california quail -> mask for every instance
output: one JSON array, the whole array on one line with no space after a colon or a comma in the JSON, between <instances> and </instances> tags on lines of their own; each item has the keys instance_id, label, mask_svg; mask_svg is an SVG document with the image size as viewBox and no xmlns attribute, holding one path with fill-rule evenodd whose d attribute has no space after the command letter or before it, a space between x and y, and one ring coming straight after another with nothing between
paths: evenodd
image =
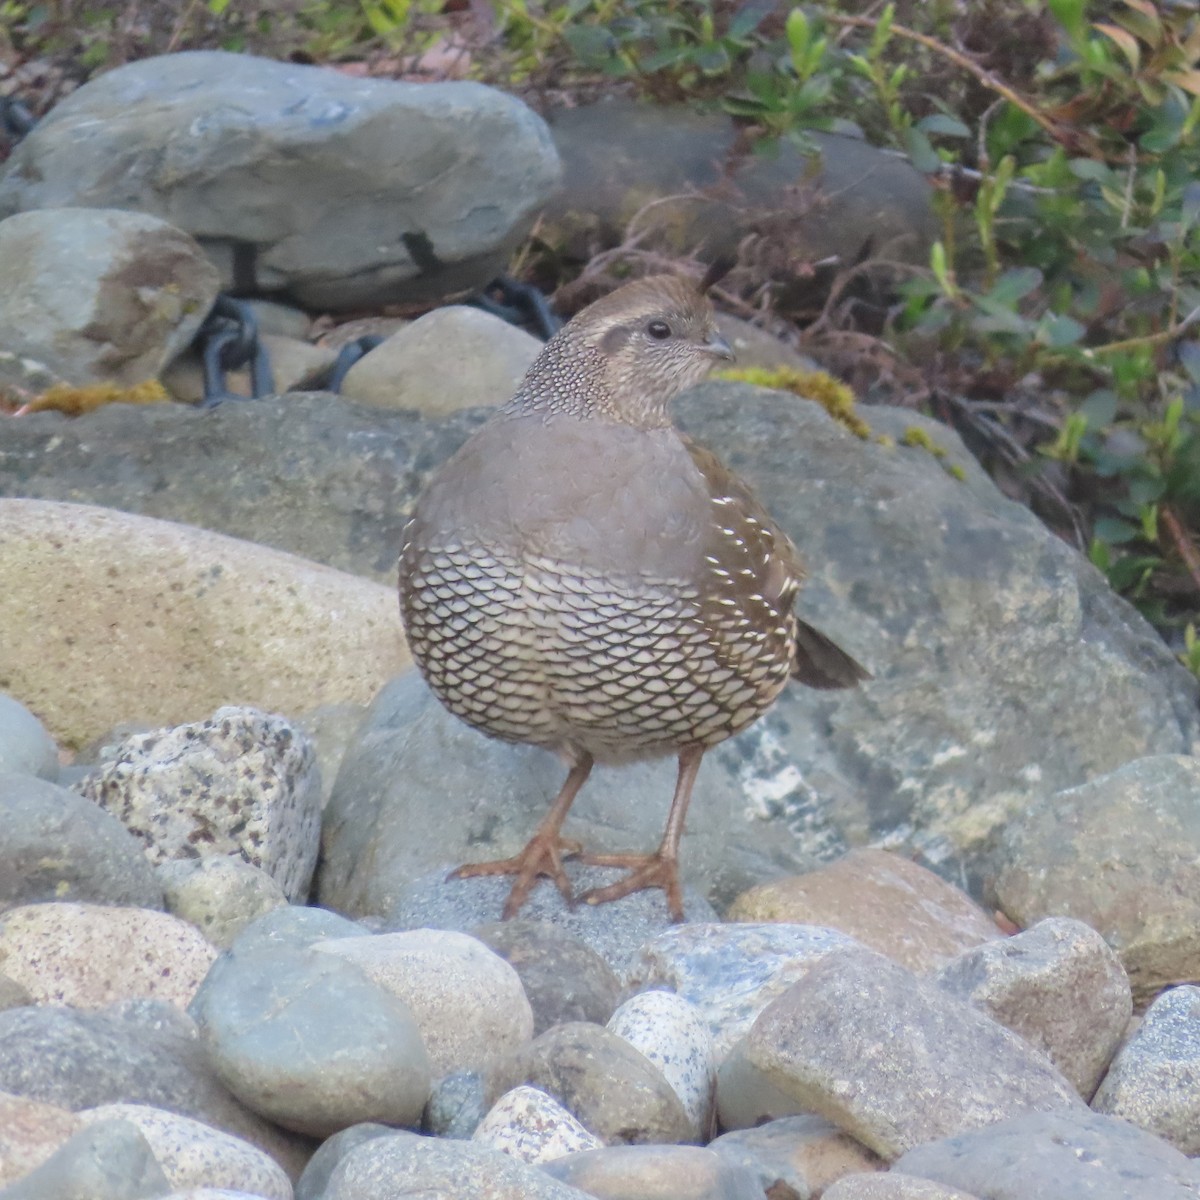
<instances>
[{"instance_id":1,"label":"california quail","mask_svg":"<svg viewBox=\"0 0 1200 1200\"><path fill-rule=\"evenodd\" d=\"M569 903L572 895L561 858L581 849L560 837L561 825L594 763L678 754L678 778L661 845L654 855L583 855L582 862L630 867L632 873L581 898L596 904L651 886L663 887L672 917L683 919L676 857L690 795L704 751L748 726L769 707L791 676L816 688L850 687L868 674L849 655L796 617L792 605L804 573L795 549L746 486L716 458L674 429L668 402L732 352L717 332L710 303L682 280L658 276L629 284L584 309L547 343L513 398L434 475L416 505L401 548L401 607L411 651L433 692L452 713L489 736L556 750L571 764L567 780L530 842L515 858L461 867L456 875L515 874L503 916L515 915L540 874L551 877Z\"/></svg>"}]
</instances>

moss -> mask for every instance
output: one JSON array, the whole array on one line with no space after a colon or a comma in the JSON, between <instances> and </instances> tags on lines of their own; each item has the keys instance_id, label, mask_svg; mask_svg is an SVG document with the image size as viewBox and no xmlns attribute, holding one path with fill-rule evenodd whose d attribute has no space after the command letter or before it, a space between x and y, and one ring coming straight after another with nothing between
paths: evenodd
<instances>
[{"instance_id":1,"label":"moss","mask_svg":"<svg viewBox=\"0 0 1200 1200\"><path fill-rule=\"evenodd\" d=\"M56 410L72 416L79 416L111 403L147 404L169 401L170 397L160 382L152 379L127 387L112 382L78 387L67 384L56 384L37 396L24 407L25 412Z\"/></svg>"},{"instance_id":2,"label":"moss","mask_svg":"<svg viewBox=\"0 0 1200 1200\"><path fill-rule=\"evenodd\" d=\"M966 481L966 472L962 466L947 461L948 451L934 440L924 428L910 425L905 431L902 438L902 443L907 446L922 448L938 460L947 474L961 482Z\"/></svg>"},{"instance_id":3,"label":"moss","mask_svg":"<svg viewBox=\"0 0 1200 1200\"><path fill-rule=\"evenodd\" d=\"M728 369L716 373L718 378L779 390L785 390L820 404L833 418L858 437L865 439L870 435L870 427L858 414L855 407L855 398L851 389L824 371L816 370L810 371L785 366L772 369L753 367Z\"/></svg>"}]
</instances>

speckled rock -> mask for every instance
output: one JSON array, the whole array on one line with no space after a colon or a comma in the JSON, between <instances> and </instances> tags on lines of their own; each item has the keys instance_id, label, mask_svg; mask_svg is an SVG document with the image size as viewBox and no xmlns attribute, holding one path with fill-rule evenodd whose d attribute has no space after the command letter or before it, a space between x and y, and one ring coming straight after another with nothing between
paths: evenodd
<instances>
[{"instance_id":1,"label":"speckled rock","mask_svg":"<svg viewBox=\"0 0 1200 1200\"><path fill-rule=\"evenodd\" d=\"M979 1198L960 1190L914 1176L895 1172L888 1172L884 1174L856 1175L841 1179L823 1193L823 1200L979 1200Z\"/></svg>"},{"instance_id":2,"label":"speckled rock","mask_svg":"<svg viewBox=\"0 0 1200 1200\"><path fill-rule=\"evenodd\" d=\"M775 880L752 889L737 898L725 916L727 920L758 922L773 921L822 926L840 930L918 974L937 968L962 951L1001 936L995 924L970 897L925 868L900 855L868 848L852 850L836 862L804 875Z\"/></svg>"},{"instance_id":3,"label":"speckled rock","mask_svg":"<svg viewBox=\"0 0 1200 1200\"><path fill-rule=\"evenodd\" d=\"M136 1125L124 1120L107 1120L86 1126L69 1138L48 1158L31 1172L5 1189L5 1200L96 1200L147 1200L168 1195L171 1188L148 1143Z\"/></svg>"},{"instance_id":4,"label":"speckled rock","mask_svg":"<svg viewBox=\"0 0 1200 1200\"><path fill-rule=\"evenodd\" d=\"M1045 1053L1084 1098L1089 1100L1115 1051L1133 1011L1129 983L1118 958L1100 935L1082 922L1066 918L1047 918L1020 934L968 950L939 970L935 981L946 990L971 1003Z\"/></svg>"},{"instance_id":5,"label":"speckled rock","mask_svg":"<svg viewBox=\"0 0 1200 1200\"><path fill-rule=\"evenodd\" d=\"M5 817L0 823L0 910L23 904L59 900L131 905L146 909L161 909L164 895L139 842L116 819L87 800L52 783L24 774L0 774L0 805Z\"/></svg>"},{"instance_id":6,"label":"speckled rock","mask_svg":"<svg viewBox=\"0 0 1200 1200\"><path fill-rule=\"evenodd\" d=\"M1162 1138L1190 1157L1200 1154L1200 987L1182 986L1164 991L1149 1008L1136 1032L1117 1054L1092 1103L1096 1111L1119 1117Z\"/></svg>"},{"instance_id":7,"label":"speckled rock","mask_svg":"<svg viewBox=\"0 0 1200 1200\"><path fill-rule=\"evenodd\" d=\"M330 1176L339 1163L351 1150L367 1141L377 1138L394 1136L397 1132L392 1127L372 1122L364 1122L349 1127L324 1140L310 1158L295 1186L295 1200L323 1200Z\"/></svg>"},{"instance_id":8,"label":"speckled rock","mask_svg":"<svg viewBox=\"0 0 1200 1200\"><path fill-rule=\"evenodd\" d=\"M1054 1113L1031 1112L982 1128L914 1148L895 1163L896 1170L961 1189L984 1200L1028 1200L1032 1197L1053 1197L1057 1200L1194 1200L1200 1193L1200 1167L1164 1141L1112 1117L1079 1109Z\"/></svg>"},{"instance_id":9,"label":"speckled rock","mask_svg":"<svg viewBox=\"0 0 1200 1200\"><path fill-rule=\"evenodd\" d=\"M473 1133L472 1140L478 1144L499 1150L530 1164L547 1162L575 1152L599 1148L604 1143L589 1131L552 1097L536 1088L521 1086L506 1093L499 1098Z\"/></svg>"},{"instance_id":10,"label":"speckled rock","mask_svg":"<svg viewBox=\"0 0 1200 1200\"><path fill-rule=\"evenodd\" d=\"M763 1191L769 1196L792 1200L785 1187L802 1199L824 1195L833 1182L852 1172L879 1171L883 1166L882 1161L848 1134L819 1117L805 1115L772 1120L758 1127L727 1132L711 1142L708 1148L726 1161L746 1168L754 1172Z\"/></svg>"},{"instance_id":11,"label":"speckled rock","mask_svg":"<svg viewBox=\"0 0 1200 1200\"><path fill-rule=\"evenodd\" d=\"M345 959L401 1000L413 1014L435 1076L461 1070L487 1071L505 1056L529 1043L533 1035L533 1014L515 969L477 939L454 931L416 930L317 943L314 948Z\"/></svg>"},{"instance_id":12,"label":"speckled rock","mask_svg":"<svg viewBox=\"0 0 1200 1200\"><path fill-rule=\"evenodd\" d=\"M469 1140L485 1117L489 1107L489 1089L483 1075L473 1071L457 1071L435 1079L423 1115L421 1131L432 1136Z\"/></svg>"},{"instance_id":13,"label":"speckled rock","mask_svg":"<svg viewBox=\"0 0 1200 1200\"><path fill-rule=\"evenodd\" d=\"M81 1111L77 1117L87 1124L111 1120L125 1120L137 1127L145 1138L173 1190L200 1187L230 1189L249 1193L267 1200L292 1200L292 1185L283 1169L262 1151L244 1141L193 1119L150 1106L130 1104L111 1104Z\"/></svg>"},{"instance_id":14,"label":"speckled rock","mask_svg":"<svg viewBox=\"0 0 1200 1200\"><path fill-rule=\"evenodd\" d=\"M111 813L144 842L151 861L235 854L268 872L290 901L305 899L317 856L320 829L320 783L310 742L287 719L250 708L223 707L208 720L131 736L79 786L84 795Z\"/></svg>"},{"instance_id":15,"label":"speckled rock","mask_svg":"<svg viewBox=\"0 0 1200 1200\"><path fill-rule=\"evenodd\" d=\"M21 213L0 222L0 340L5 350L37 359L73 385L110 381L130 387L156 377L165 365L192 341L219 291L218 274L197 243L183 231L153 216L84 205Z\"/></svg>"},{"instance_id":16,"label":"speckled rock","mask_svg":"<svg viewBox=\"0 0 1200 1200\"><path fill-rule=\"evenodd\" d=\"M396 1125L417 1125L429 1094L431 1066L409 1007L351 963L312 947L266 946L252 938L238 941L211 969L191 1006L209 1062L231 1092L252 1110L295 1132L323 1137L355 1123L377 1120Z\"/></svg>"},{"instance_id":17,"label":"speckled rock","mask_svg":"<svg viewBox=\"0 0 1200 1200\"><path fill-rule=\"evenodd\" d=\"M747 1057L778 1086L888 1160L933 1138L992 1123L1022 1111L1084 1108L1075 1091L1043 1054L975 1009L871 950L856 947L825 956L759 1016L745 1042Z\"/></svg>"},{"instance_id":18,"label":"speckled rock","mask_svg":"<svg viewBox=\"0 0 1200 1200\"><path fill-rule=\"evenodd\" d=\"M452 305L434 309L394 334L357 362L348 372L341 391L349 399L382 407L416 409L430 416L442 416L457 409L507 403L542 346L537 339L493 315L473 307Z\"/></svg>"},{"instance_id":19,"label":"speckled rock","mask_svg":"<svg viewBox=\"0 0 1200 1200\"><path fill-rule=\"evenodd\" d=\"M0 775L8 773L33 775L52 782L58 778L59 764L57 749L53 740L37 717L15 698L0 691Z\"/></svg>"},{"instance_id":20,"label":"speckled rock","mask_svg":"<svg viewBox=\"0 0 1200 1200\"><path fill-rule=\"evenodd\" d=\"M681 995L697 1007L708 1024L718 1061L722 1060L766 1006L828 954L854 944L851 939L834 931L801 925L694 923L667 928L644 944L629 972L629 986L638 990L662 987Z\"/></svg>"},{"instance_id":21,"label":"speckled rock","mask_svg":"<svg viewBox=\"0 0 1200 1200\"><path fill-rule=\"evenodd\" d=\"M80 1118L65 1109L26 1097L0 1092L0 1189L28 1173L47 1159L62 1144L84 1126Z\"/></svg>"},{"instance_id":22,"label":"speckled rock","mask_svg":"<svg viewBox=\"0 0 1200 1200\"><path fill-rule=\"evenodd\" d=\"M556 1024L579 1020L605 1024L617 1006L621 984L605 960L580 939L546 921L515 919L476 926L471 932L514 967L531 1005L536 1036Z\"/></svg>"},{"instance_id":23,"label":"speckled rock","mask_svg":"<svg viewBox=\"0 0 1200 1200\"><path fill-rule=\"evenodd\" d=\"M1163 986L1200 979L1200 758L1164 755L1137 759L1108 774L1064 791L1045 795L1012 820L1007 828L996 892L1003 909L1022 927L1049 915L1074 917L1097 929L1121 957L1137 1002L1147 1001Z\"/></svg>"},{"instance_id":24,"label":"speckled rock","mask_svg":"<svg viewBox=\"0 0 1200 1200\"><path fill-rule=\"evenodd\" d=\"M752 1172L745 1168L727 1163L707 1149L691 1146L638 1145L610 1147L577 1153L547 1164L543 1168L547 1173L601 1200L654 1200L659 1197L668 1197L672 1200L761 1200L762 1193Z\"/></svg>"},{"instance_id":25,"label":"speckled rock","mask_svg":"<svg viewBox=\"0 0 1200 1200\"><path fill-rule=\"evenodd\" d=\"M344 1155L331 1173L320 1200L395 1200L400 1196L423 1200L470 1196L474 1200L588 1200L586 1194L546 1175L543 1170L528 1165L504 1153L468 1142L426 1138L402 1132L361 1142Z\"/></svg>"},{"instance_id":26,"label":"speckled rock","mask_svg":"<svg viewBox=\"0 0 1200 1200\"><path fill-rule=\"evenodd\" d=\"M0 1013L0 1090L71 1110L125 1102L151 1105L188 1116L242 1138L263 1150L290 1172L298 1174L307 1152L293 1136L262 1120L234 1099L217 1078L201 1046L194 1021L167 1001L129 1001L102 1011L82 1011L59 1006L28 1007Z\"/></svg>"},{"instance_id":27,"label":"speckled rock","mask_svg":"<svg viewBox=\"0 0 1200 1200\"><path fill-rule=\"evenodd\" d=\"M64 1004L87 1009L102 1008L116 1001L137 998L159 998L186 1009L218 952L193 925L165 913L142 909L67 903L44 903L12 909L0 916L0 958L6 974L28 989L35 1002Z\"/></svg>"},{"instance_id":28,"label":"speckled rock","mask_svg":"<svg viewBox=\"0 0 1200 1200\"><path fill-rule=\"evenodd\" d=\"M607 1024L608 1029L622 1037L642 1053L659 1069L678 1095L691 1123L691 1141L704 1141L712 1119L716 1076L716 1062L711 1036L697 1008L684 998L668 991L652 990L635 995L620 1005Z\"/></svg>"},{"instance_id":29,"label":"speckled rock","mask_svg":"<svg viewBox=\"0 0 1200 1200\"><path fill-rule=\"evenodd\" d=\"M163 887L167 910L198 928L210 943L220 948L227 948L246 925L264 913L288 904L281 886L265 871L237 857L214 856L198 859L176 859L161 863L155 872Z\"/></svg>"},{"instance_id":30,"label":"speckled rock","mask_svg":"<svg viewBox=\"0 0 1200 1200\"><path fill-rule=\"evenodd\" d=\"M677 1143L689 1140L690 1122L678 1096L659 1070L625 1040L601 1027L582 1022L573 1022L551 1028L493 1072L495 1089L501 1092L526 1083L554 1097L590 1131L606 1143Z\"/></svg>"},{"instance_id":31,"label":"speckled rock","mask_svg":"<svg viewBox=\"0 0 1200 1200\"><path fill-rule=\"evenodd\" d=\"M79 749L121 721L146 721L156 726L202 719L222 705L236 702L290 715L306 712L323 703L366 700L409 663L396 616L395 590L253 544L190 527L77 504L0 498L0 579L20 579L20 586L0 588L0 662L4 662L8 688L39 714L61 745ZM76 489L57 489L53 494L79 495Z\"/></svg>"}]
</instances>

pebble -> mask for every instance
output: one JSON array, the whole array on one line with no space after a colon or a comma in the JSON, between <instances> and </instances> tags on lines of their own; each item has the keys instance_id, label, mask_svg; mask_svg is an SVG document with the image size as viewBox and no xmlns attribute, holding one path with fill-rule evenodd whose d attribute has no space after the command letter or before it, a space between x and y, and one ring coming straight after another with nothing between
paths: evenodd
<instances>
[{"instance_id":1,"label":"pebble","mask_svg":"<svg viewBox=\"0 0 1200 1200\"><path fill-rule=\"evenodd\" d=\"M284 718L247 707L220 707L209 719L128 737L82 783L79 791L111 813L144 842L148 857L156 864L178 858L236 854L273 877L289 900L305 900L316 861L320 832L320 784L312 745L299 729Z\"/></svg>"},{"instance_id":2,"label":"pebble","mask_svg":"<svg viewBox=\"0 0 1200 1200\"><path fill-rule=\"evenodd\" d=\"M390 1137L396 1134L396 1130L389 1126L372 1122L364 1122L349 1127L325 1139L310 1157L295 1185L294 1200L323 1200L331 1175L343 1158L359 1145L379 1137Z\"/></svg>"},{"instance_id":3,"label":"pebble","mask_svg":"<svg viewBox=\"0 0 1200 1200\"><path fill-rule=\"evenodd\" d=\"M624 1039L602 1027L582 1022L571 1022L551 1028L495 1070L493 1078L498 1090L505 1091L526 1083L551 1095L579 1120L585 1128L607 1143L677 1143L689 1140L691 1123L680 1099L660 1071Z\"/></svg>"},{"instance_id":4,"label":"pebble","mask_svg":"<svg viewBox=\"0 0 1200 1200\"><path fill-rule=\"evenodd\" d=\"M844 1177L823 1193L823 1200L982 1200L958 1189L913 1176L895 1172L888 1172L883 1174L859 1175Z\"/></svg>"},{"instance_id":5,"label":"pebble","mask_svg":"<svg viewBox=\"0 0 1200 1200\"><path fill-rule=\"evenodd\" d=\"M889 1160L924 1142L997 1121L1021 1111L1084 1108L1075 1091L1044 1055L985 1015L874 951L857 946L826 957L760 1015L746 1041L747 1058L811 1111L826 1117L884 1158Z\"/></svg>"},{"instance_id":6,"label":"pebble","mask_svg":"<svg viewBox=\"0 0 1200 1200\"><path fill-rule=\"evenodd\" d=\"M173 1189L200 1187L233 1189L271 1200L292 1200L293 1190L287 1175L268 1155L243 1140L193 1119L152 1106L117 1103L81 1111L77 1117L87 1124L115 1120L128 1121L140 1130Z\"/></svg>"},{"instance_id":7,"label":"pebble","mask_svg":"<svg viewBox=\"0 0 1200 1200\"><path fill-rule=\"evenodd\" d=\"M535 1088L520 1086L504 1094L496 1102L472 1135L473 1142L502 1151L530 1164L547 1162L575 1152L600 1148L604 1143L591 1133L551 1096Z\"/></svg>"},{"instance_id":8,"label":"pebble","mask_svg":"<svg viewBox=\"0 0 1200 1200\"><path fill-rule=\"evenodd\" d=\"M799 1197L822 1196L834 1181L853 1172L880 1171L883 1165L882 1161L854 1138L822 1118L810 1115L799 1115L769 1121L755 1128L741 1129L725 1133L710 1142L708 1148L727 1162L742 1166L754 1172L763 1191L769 1195L787 1196L786 1187Z\"/></svg>"},{"instance_id":9,"label":"pebble","mask_svg":"<svg viewBox=\"0 0 1200 1200\"><path fill-rule=\"evenodd\" d=\"M668 1197L672 1200L762 1200L762 1193L752 1172L743 1167L729 1164L707 1149L691 1146L638 1145L609 1147L577 1153L544 1165L547 1173L600 1200L654 1200L659 1197Z\"/></svg>"},{"instance_id":10,"label":"pebble","mask_svg":"<svg viewBox=\"0 0 1200 1200\"><path fill-rule=\"evenodd\" d=\"M1135 1033L1116 1055L1094 1099L1093 1110L1121 1118L1166 1140L1188 1156L1200 1155L1200 986L1186 985L1164 991L1148 1009Z\"/></svg>"},{"instance_id":11,"label":"pebble","mask_svg":"<svg viewBox=\"0 0 1200 1200\"><path fill-rule=\"evenodd\" d=\"M776 880L755 887L736 898L726 915L726 920L756 922L773 921L827 927L841 931L919 974L936 969L964 950L1001 937L994 921L967 895L927 869L901 855L869 848L851 850L836 862L803 875Z\"/></svg>"},{"instance_id":12,"label":"pebble","mask_svg":"<svg viewBox=\"0 0 1200 1200\"><path fill-rule=\"evenodd\" d=\"M712 1119L716 1080L716 1061L710 1034L696 1007L683 998L670 992L654 990L637 994L621 1004L607 1023L607 1028L630 1043L661 1071L678 1096L690 1121L690 1141L704 1141Z\"/></svg>"},{"instance_id":13,"label":"pebble","mask_svg":"<svg viewBox=\"0 0 1200 1200\"><path fill-rule=\"evenodd\" d=\"M1082 1109L1054 1112L1028 1112L989 1126L916 1147L898 1159L894 1169L960 1189L983 1200L1030 1200L1034 1197L1052 1197L1056 1200L1194 1200L1200 1193L1200 1166L1166 1143L1122 1120Z\"/></svg>"},{"instance_id":14,"label":"pebble","mask_svg":"<svg viewBox=\"0 0 1200 1200\"><path fill-rule=\"evenodd\" d=\"M801 1114L807 1111L804 1102L788 1092L748 1058L746 1051L747 1037L732 1047L721 1063L717 1073L716 1106L719 1126L725 1130L753 1129L766 1122Z\"/></svg>"},{"instance_id":15,"label":"pebble","mask_svg":"<svg viewBox=\"0 0 1200 1200\"><path fill-rule=\"evenodd\" d=\"M491 922L474 928L471 932L514 967L519 977L533 1012L535 1036L554 1025L571 1021L588 1021L598 1024L605 1024L616 1008L621 990L620 981L604 959L580 939L547 921L514 919L506 922Z\"/></svg>"},{"instance_id":16,"label":"pebble","mask_svg":"<svg viewBox=\"0 0 1200 1200\"><path fill-rule=\"evenodd\" d=\"M364 974L401 1000L414 1016L435 1077L461 1070L486 1071L507 1055L528 1043L533 1035L533 1015L519 977L515 969L476 938L453 931L419 930L335 940L316 944L314 948L354 963Z\"/></svg>"},{"instance_id":17,"label":"pebble","mask_svg":"<svg viewBox=\"0 0 1200 1200\"><path fill-rule=\"evenodd\" d=\"M53 782L59 777L59 763L57 747L43 725L32 712L12 696L0 691L0 775L9 773L34 776Z\"/></svg>"},{"instance_id":18,"label":"pebble","mask_svg":"<svg viewBox=\"0 0 1200 1200\"><path fill-rule=\"evenodd\" d=\"M52 783L24 774L0 773L0 806L5 818L0 823L0 908L50 901L79 901L136 906L143 909L162 909L163 892L139 842L117 819L87 800Z\"/></svg>"},{"instance_id":19,"label":"pebble","mask_svg":"<svg viewBox=\"0 0 1200 1200\"><path fill-rule=\"evenodd\" d=\"M63 1108L26 1097L0 1092L0 1189L25 1175L52 1155L56 1149L82 1128L83 1123L79 1117Z\"/></svg>"},{"instance_id":20,"label":"pebble","mask_svg":"<svg viewBox=\"0 0 1200 1200\"><path fill-rule=\"evenodd\" d=\"M263 870L238 857L218 855L199 859L177 859L162 863L156 873L163 890L167 911L198 928L210 944L222 949L228 948L247 925L265 912L288 904L281 886Z\"/></svg>"},{"instance_id":21,"label":"pebble","mask_svg":"<svg viewBox=\"0 0 1200 1200\"><path fill-rule=\"evenodd\" d=\"M835 931L803 925L693 923L671 927L655 935L641 947L630 969L627 983L634 991L660 987L676 993L695 1005L710 1028L717 1060L721 1061L767 1005L830 953L855 944L851 939Z\"/></svg>"},{"instance_id":22,"label":"pebble","mask_svg":"<svg viewBox=\"0 0 1200 1200\"><path fill-rule=\"evenodd\" d=\"M435 1079L423 1116L422 1130L430 1135L469 1140L486 1115L489 1107L487 1082L479 1073L471 1071L458 1071Z\"/></svg>"},{"instance_id":23,"label":"pebble","mask_svg":"<svg viewBox=\"0 0 1200 1200\"><path fill-rule=\"evenodd\" d=\"M186 1008L219 953L193 925L168 914L147 909L72 903L43 903L11 909L0 915L0 959L8 976L28 990L35 1003L57 1003L84 1009L102 1008L118 1000L156 997Z\"/></svg>"},{"instance_id":24,"label":"pebble","mask_svg":"<svg viewBox=\"0 0 1200 1200\"><path fill-rule=\"evenodd\" d=\"M417 1125L430 1091L430 1062L412 1013L402 1001L350 963L312 947L265 947L253 940L237 943L213 966L191 1006L209 1062L230 1091L253 1111L295 1132L322 1137L364 1120L401 1125Z\"/></svg>"},{"instance_id":25,"label":"pebble","mask_svg":"<svg viewBox=\"0 0 1200 1200\"><path fill-rule=\"evenodd\" d=\"M935 977L939 986L980 1009L1045 1053L1084 1098L1090 1099L1114 1054L1133 1011L1130 985L1118 957L1097 932L1082 922L1068 918L1048 918L1008 939L984 943L946 964Z\"/></svg>"}]
</instances>

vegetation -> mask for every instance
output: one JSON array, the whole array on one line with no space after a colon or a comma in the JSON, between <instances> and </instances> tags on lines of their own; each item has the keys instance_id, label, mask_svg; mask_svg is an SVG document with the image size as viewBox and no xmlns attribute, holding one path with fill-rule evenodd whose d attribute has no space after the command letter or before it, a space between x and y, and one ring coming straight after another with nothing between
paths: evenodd
<instances>
[{"instance_id":1,"label":"vegetation","mask_svg":"<svg viewBox=\"0 0 1200 1200\"><path fill-rule=\"evenodd\" d=\"M1186 663L1200 671L1200 549L1200 231L1200 18L1193 4L1139 0L999 0L797 5L766 0L195 0L183 3L0 0L0 24L18 57L68 58L84 73L145 53L197 46L222 46L317 62L352 61L372 73L400 75L428 62L539 98L619 89L654 101L705 105L731 113L757 149L816 130L850 129L904 153L934 184L942 231L927 265L896 284L892 263L890 302L871 315L847 301L847 282L872 264L849 264L829 283L829 301L818 314L775 308L816 355L831 334L887 349L889 398L917 403L956 425L1005 490L1029 503L1052 527L1074 542L1172 638Z\"/></svg>"}]
</instances>

